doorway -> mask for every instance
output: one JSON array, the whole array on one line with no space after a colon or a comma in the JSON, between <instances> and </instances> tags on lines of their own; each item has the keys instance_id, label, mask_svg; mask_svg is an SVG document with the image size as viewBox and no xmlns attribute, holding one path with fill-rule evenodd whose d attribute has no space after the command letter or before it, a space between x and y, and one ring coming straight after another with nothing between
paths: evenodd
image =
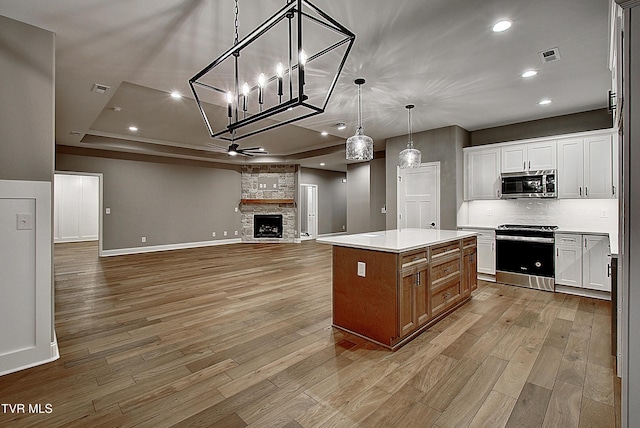
<instances>
[{"instance_id":1,"label":"doorway","mask_svg":"<svg viewBox=\"0 0 640 428\"><path fill-rule=\"evenodd\" d=\"M398 229L407 228L438 228L440 223L440 162L423 163L419 168L398 169L398 199L397 203L398 219Z\"/></svg>"},{"instance_id":2,"label":"doorway","mask_svg":"<svg viewBox=\"0 0 640 428\"><path fill-rule=\"evenodd\" d=\"M98 241L99 255L102 255L102 174L63 172L56 172L54 176L54 243Z\"/></svg>"},{"instance_id":3,"label":"doorway","mask_svg":"<svg viewBox=\"0 0 640 428\"><path fill-rule=\"evenodd\" d=\"M317 237L318 229L318 222L317 215L318 206L317 199L318 186L310 184L300 184L300 236L301 240L314 239Z\"/></svg>"}]
</instances>

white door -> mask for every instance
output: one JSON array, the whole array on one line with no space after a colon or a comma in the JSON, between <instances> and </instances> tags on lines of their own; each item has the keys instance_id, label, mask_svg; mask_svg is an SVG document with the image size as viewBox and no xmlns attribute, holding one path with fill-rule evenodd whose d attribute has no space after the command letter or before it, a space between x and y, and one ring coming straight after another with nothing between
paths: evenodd
<instances>
[{"instance_id":1,"label":"white door","mask_svg":"<svg viewBox=\"0 0 640 428\"><path fill-rule=\"evenodd\" d=\"M466 187L465 200L493 199L499 199L500 185L500 149L485 149L465 152L465 159L466 163L465 167L466 179L465 183Z\"/></svg>"},{"instance_id":2,"label":"white door","mask_svg":"<svg viewBox=\"0 0 640 428\"><path fill-rule=\"evenodd\" d=\"M583 176L583 140L579 138L577 139L570 139L560 140L557 147L558 155L557 186L558 198L570 198L577 199L582 198L584 193Z\"/></svg>"},{"instance_id":3,"label":"white door","mask_svg":"<svg viewBox=\"0 0 640 428\"><path fill-rule=\"evenodd\" d=\"M607 236L595 235L583 235L584 246L583 261L583 287L585 288L608 292L611 291L610 279L608 270L609 254L610 250Z\"/></svg>"},{"instance_id":4,"label":"white door","mask_svg":"<svg viewBox=\"0 0 640 428\"><path fill-rule=\"evenodd\" d=\"M398 169L398 212L399 216L398 221L398 228L438 228L440 223L440 196L439 192L440 186L440 166L439 162L422 164L419 168Z\"/></svg>"},{"instance_id":5,"label":"white door","mask_svg":"<svg viewBox=\"0 0 640 428\"><path fill-rule=\"evenodd\" d=\"M317 213L318 209L317 194L317 185L313 185L301 184L301 208L300 213L301 217L300 221L301 227L301 239L312 239L317 237L318 229L318 223Z\"/></svg>"},{"instance_id":6,"label":"white door","mask_svg":"<svg viewBox=\"0 0 640 428\"><path fill-rule=\"evenodd\" d=\"M605 136L585 138L584 143L584 166L585 196L594 199L604 199L612 197L612 181L611 177L612 165L612 146L610 134Z\"/></svg>"},{"instance_id":7,"label":"white door","mask_svg":"<svg viewBox=\"0 0 640 428\"><path fill-rule=\"evenodd\" d=\"M571 234L556 234L556 244L555 249L556 253L555 264L555 284L577 287L582 287L582 256L583 252L582 247L582 236Z\"/></svg>"},{"instance_id":8,"label":"white door","mask_svg":"<svg viewBox=\"0 0 640 428\"><path fill-rule=\"evenodd\" d=\"M54 181L54 242L70 242L98 240L99 236L99 177L94 175L87 175L55 174Z\"/></svg>"},{"instance_id":9,"label":"white door","mask_svg":"<svg viewBox=\"0 0 640 428\"><path fill-rule=\"evenodd\" d=\"M556 169L557 165L556 154L556 141L548 141L540 143L531 143L527 145L527 170L532 171L547 170Z\"/></svg>"}]
</instances>

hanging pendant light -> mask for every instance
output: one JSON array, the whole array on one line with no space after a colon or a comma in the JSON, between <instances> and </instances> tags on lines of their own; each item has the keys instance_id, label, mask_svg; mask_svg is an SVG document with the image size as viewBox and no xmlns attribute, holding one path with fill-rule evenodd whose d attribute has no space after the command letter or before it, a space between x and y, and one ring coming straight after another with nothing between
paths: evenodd
<instances>
[{"instance_id":1,"label":"hanging pendant light","mask_svg":"<svg viewBox=\"0 0 640 428\"><path fill-rule=\"evenodd\" d=\"M346 160L369 161L373 159L373 140L371 137L364 135L362 125L361 85L365 83L365 79L360 78L355 80L354 84L358 85L358 125L355 134L347 139L346 144Z\"/></svg>"},{"instance_id":2,"label":"hanging pendant light","mask_svg":"<svg viewBox=\"0 0 640 428\"><path fill-rule=\"evenodd\" d=\"M415 106L411 104L404 107L408 110L409 140L407 144L407 148L401 151L399 155L399 164L400 168L415 168L420 167L421 163L421 152L417 149L414 148L412 134L412 116L411 111Z\"/></svg>"}]
</instances>

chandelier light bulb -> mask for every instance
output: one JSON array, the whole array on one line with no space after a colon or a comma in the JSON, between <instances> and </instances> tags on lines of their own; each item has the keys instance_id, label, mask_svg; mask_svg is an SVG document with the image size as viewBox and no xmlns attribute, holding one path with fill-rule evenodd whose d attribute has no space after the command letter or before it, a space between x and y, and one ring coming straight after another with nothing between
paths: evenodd
<instances>
[{"instance_id":1,"label":"chandelier light bulb","mask_svg":"<svg viewBox=\"0 0 640 428\"><path fill-rule=\"evenodd\" d=\"M229 91L226 95L227 107L228 118L232 118L232 107L234 99L234 97L233 93Z\"/></svg>"}]
</instances>

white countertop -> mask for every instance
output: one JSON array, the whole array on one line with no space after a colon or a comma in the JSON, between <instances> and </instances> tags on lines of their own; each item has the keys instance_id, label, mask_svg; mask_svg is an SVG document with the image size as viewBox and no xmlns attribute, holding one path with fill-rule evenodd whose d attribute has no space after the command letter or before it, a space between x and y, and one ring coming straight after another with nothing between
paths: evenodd
<instances>
[{"instance_id":1,"label":"white countertop","mask_svg":"<svg viewBox=\"0 0 640 428\"><path fill-rule=\"evenodd\" d=\"M347 247L388 252L399 253L453 240L476 235L476 233L472 232L432 229L414 229L409 228L398 230L399 229L371 232L358 234L334 236L316 239L317 242Z\"/></svg>"}]
</instances>

